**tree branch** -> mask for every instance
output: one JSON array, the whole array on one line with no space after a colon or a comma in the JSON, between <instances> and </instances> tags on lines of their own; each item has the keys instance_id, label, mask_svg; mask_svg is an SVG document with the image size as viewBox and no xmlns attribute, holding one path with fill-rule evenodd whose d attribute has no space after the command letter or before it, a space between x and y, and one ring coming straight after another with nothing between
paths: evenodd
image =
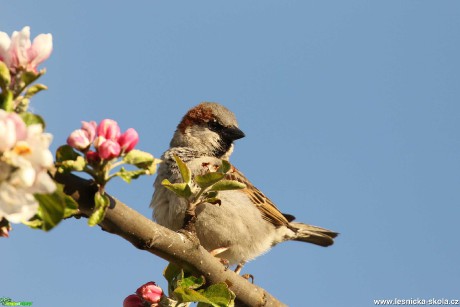
<instances>
[{"instance_id":1,"label":"tree branch","mask_svg":"<svg viewBox=\"0 0 460 307\"><path fill-rule=\"evenodd\" d=\"M225 269L223 265L200 245L198 240L168 229L157 224L111 196L111 204L103 221L99 224L103 230L122 237L138 248L147 251L188 270L203 275L210 284L225 282L236 295L236 305L241 306L286 306L265 290L251 283L231 270ZM80 212L86 216L90 216L94 207L94 194L98 188L89 181L71 174L61 174L56 172L52 175L56 181L64 185L64 192L72 197L78 202Z\"/></svg>"}]
</instances>

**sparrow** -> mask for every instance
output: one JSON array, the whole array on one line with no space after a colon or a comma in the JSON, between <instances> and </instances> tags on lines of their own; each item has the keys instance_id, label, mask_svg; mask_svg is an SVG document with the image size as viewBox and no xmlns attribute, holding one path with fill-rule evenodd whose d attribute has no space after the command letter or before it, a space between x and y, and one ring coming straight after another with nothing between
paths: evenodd
<instances>
[{"instance_id":1,"label":"sparrow","mask_svg":"<svg viewBox=\"0 0 460 307\"><path fill-rule=\"evenodd\" d=\"M295 216L281 213L274 203L252 184L239 170L232 166L225 179L236 180L245 184L246 188L238 190L220 191L218 195L221 204L203 203L197 206L195 226L197 236L202 246L209 251L227 261L229 265L237 265L238 273L245 263L268 251L272 247L279 243L291 240L311 243L324 247L332 245L338 233L327 229L293 221ZM170 143L170 147L162 156L163 163L159 166L154 184L154 192L150 206L153 210L153 219L159 224L175 231L179 230L183 227L187 202L161 184L164 179L168 179L171 183L181 182L181 175L174 158L175 154L190 167L192 177L216 170L221 166L223 160L229 160L234 148L234 141L244 137L243 131L239 129L235 114L219 103L204 102L189 110L179 123Z\"/></svg>"}]
</instances>

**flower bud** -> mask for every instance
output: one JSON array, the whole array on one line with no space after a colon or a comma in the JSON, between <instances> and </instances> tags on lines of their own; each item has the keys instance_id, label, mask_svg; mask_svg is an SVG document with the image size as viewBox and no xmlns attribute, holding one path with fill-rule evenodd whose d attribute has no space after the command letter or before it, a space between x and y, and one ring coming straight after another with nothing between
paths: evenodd
<instances>
[{"instance_id":1,"label":"flower bud","mask_svg":"<svg viewBox=\"0 0 460 307\"><path fill-rule=\"evenodd\" d=\"M98 146L98 151L100 158L101 158L105 160L109 160L115 158L119 156L121 151L120 145L116 142L112 140L107 140Z\"/></svg>"},{"instance_id":2,"label":"flower bud","mask_svg":"<svg viewBox=\"0 0 460 307\"><path fill-rule=\"evenodd\" d=\"M132 128L129 128L128 130L119 137L118 142L123 152L127 153L131 151L137 144L139 140L139 138L138 134L136 130Z\"/></svg>"},{"instance_id":3,"label":"flower bud","mask_svg":"<svg viewBox=\"0 0 460 307\"><path fill-rule=\"evenodd\" d=\"M102 160L101 159L98 153L94 151L90 150L86 152L86 158L89 164L93 165L98 163Z\"/></svg>"},{"instance_id":4,"label":"flower bud","mask_svg":"<svg viewBox=\"0 0 460 307\"><path fill-rule=\"evenodd\" d=\"M142 300L138 295L134 294L132 294L125 298L125 299L123 302L123 307L142 307L144 306Z\"/></svg>"},{"instance_id":5,"label":"flower bud","mask_svg":"<svg viewBox=\"0 0 460 307\"><path fill-rule=\"evenodd\" d=\"M88 122L82 121L82 127L81 129L87 133L87 136L90 142L93 142L95 138L97 125L95 121Z\"/></svg>"},{"instance_id":6,"label":"flower bud","mask_svg":"<svg viewBox=\"0 0 460 307\"><path fill-rule=\"evenodd\" d=\"M146 301L150 303L158 303L160 300L163 293L162 289L159 287L153 282L148 282L137 289L136 294Z\"/></svg>"},{"instance_id":7,"label":"flower bud","mask_svg":"<svg viewBox=\"0 0 460 307\"><path fill-rule=\"evenodd\" d=\"M5 33L0 31L0 60L4 62L9 67L12 72L16 72L20 69L25 69L29 71L37 72L37 66L50 56L53 47L51 34L41 34L36 37L32 43L30 39L30 27L26 26L20 32L14 31L11 38Z\"/></svg>"},{"instance_id":8,"label":"flower bud","mask_svg":"<svg viewBox=\"0 0 460 307\"><path fill-rule=\"evenodd\" d=\"M98 136L101 136L108 140L110 140L117 141L120 136L120 129L116 121L109 119L103 119L97 127L96 131Z\"/></svg>"},{"instance_id":9,"label":"flower bud","mask_svg":"<svg viewBox=\"0 0 460 307\"><path fill-rule=\"evenodd\" d=\"M84 150L88 148L91 144L91 141L89 140L87 132L81 129L78 129L73 131L67 139L67 144L74 148L78 150Z\"/></svg>"}]
</instances>

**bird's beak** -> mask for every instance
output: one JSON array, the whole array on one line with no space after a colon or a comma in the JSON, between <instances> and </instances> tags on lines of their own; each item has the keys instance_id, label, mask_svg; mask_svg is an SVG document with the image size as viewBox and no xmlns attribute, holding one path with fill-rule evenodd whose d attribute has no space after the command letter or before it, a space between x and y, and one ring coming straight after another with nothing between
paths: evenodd
<instances>
[{"instance_id":1,"label":"bird's beak","mask_svg":"<svg viewBox=\"0 0 460 307\"><path fill-rule=\"evenodd\" d=\"M226 127L223 131L223 135L224 133L225 137L233 141L234 140L236 140L245 137L245 136L244 132L239 129L238 127L232 126L230 127Z\"/></svg>"}]
</instances>

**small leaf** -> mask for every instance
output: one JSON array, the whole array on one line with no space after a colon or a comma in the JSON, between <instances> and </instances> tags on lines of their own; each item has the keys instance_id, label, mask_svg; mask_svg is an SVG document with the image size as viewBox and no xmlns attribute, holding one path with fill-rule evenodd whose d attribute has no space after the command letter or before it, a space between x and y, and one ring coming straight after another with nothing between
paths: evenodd
<instances>
[{"instance_id":1,"label":"small leaf","mask_svg":"<svg viewBox=\"0 0 460 307\"><path fill-rule=\"evenodd\" d=\"M168 282L168 293L171 294L177 286L178 281L183 279L184 277L184 271L176 265L173 263L169 263L167 267L165 269L163 273L163 275Z\"/></svg>"},{"instance_id":2,"label":"small leaf","mask_svg":"<svg viewBox=\"0 0 460 307\"><path fill-rule=\"evenodd\" d=\"M0 87L4 92L9 86L11 81L11 77L10 72L7 66L4 62L0 61Z\"/></svg>"},{"instance_id":3,"label":"small leaf","mask_svg":"<svg viewBox=\"0 0 460 307\"><path fill-rule=\"evenodd\" d=\"M181 287L179 287L174 290L174 294L183 302L199 302L199 306L227 307L234 305L235 294L231 291L225 283L220 283L209 286L207 289L195 291L197 290Z\"/></svg>"},{"instance_id":4,"label":"small leaf","mask_svg":"<svg viewBox=\"0 0 460 307\"><path fill-rule=\"evenodd\" d=\"M85 160L82 156L78 156L75 161L71 160L66 160L62 162L58 163L60 172L77 171L83 171L86 165L86 161Z\"/></svg>"},{"instance_id":5,"label":"small leaf","mask_svg":"<svg viewBox=\"0 0 460 307\"><path fill-rule=\"evenodd\" d=\"M0 93L0 109L2 109L8 112L10 112L14 110L13 92L9 90L5 90L5 91Z\"/></svg>"},{"instance_id":6,"label":"small leaf","mask_svg":"<svg viewBox=\"0 0 460 307\"><path fill-rule=\"evenodd\" d=\"M227 284L222 282L217 284L212 285L205 289L202 294L208 299L212 302L212 306L234 306L235 294L229 289ZM202 307L207 305L202 304L198 304L198 306Z\"/></svg>"},{"instance_id":7,"label":"small leaf","mask_svg":"<svg viewBox=\"0 0 460 307\"><path fill-rule=\"evenodd\" d=\"M211 191L204 194L205 197L210 199L215 198L217 197L218 193L217 191Z\"/></svg>"},{"instance_id":8,"label":"small leaf","mask_svg":"<svg viewBox=\"0 0 460 307\"><path fill-rule=\"evenodd\" d=\"M231 165L227 160L220 160L222 161L222 165L220 166L218 171L225 174L229 171L230 171L232 166Z\"/></svg>"},{"instance_id":9,"label":"small leaf","mask_svg":"<svg viewBox=\"0 0 460 307\"><path fill-rule=\"evenodd\" d=\"M35 199L39 202L39 206L37 215L41 223L39 227L43 230L48 231L53 228L63 219L66 206L64 198L58 191L51 194L35 194Z\"/></svg>"},{"instance_id":10,"label":"small leaf","mask_svg":"<svg viewBox=\"0 0 460 307\"><path fill-rule=\"evenodd\" d=\"M202 302L210 304L212 306L218 306L213 304L212 303L212 302L199 292L193 289L190 289L182 287L177 287L173 292L175 297L177 297L180 302Z\"/></svg>"},{"instance_id":11,"label":"small leaf","mask_svg":"<svg viewBox=\"0 0 460 307\"><path fill-rule=\"evenodd\" d=\"M32 71L23 71L21 75L21 80L24 84L24 86L26 86L32 83L37 80L40 76L44 74L44 71L39 71L41 72L36 73Z\"/></svg>"},{"instance_id":12,"label":"small leaf","mask_svg":"<svg viewBox=\"0 0 460 307\"><path fill-rule=\"evenodd\" d=\"M123 157L123 161L128 164L135 165L137 166L140 165L150 164L155 160L153 156L149 153L140 150L134 149L127 154L127 155Z\"/></svg>"},{"instance_id":13,"label":"small leaf","mask_svg":"<svg viewBox=\"0 0 460 307\"><path fill-rule=\"evenodd\" d=\"M140 176L146 174L146 170L140 169L142 170L139 170L129 171L122 167L119 172L115 173L116 176L118 176L125 181L125 182L130 183L132 179L136 179Z\"/></svg>"},{"instance_id":14,"label":"small leaf","mask_svg":"<svg viewBox=\"0 0 460 307\"><path fill-rule=\"evenodd\" d=\"M213 185L221 180L225 177L225 174L218 172L211 172L203 175L199 175L195 176L194 181L202 188L206 188Z\"/></svg>"},{"instance_id":15,"label":"small leaf","mask_svg":"<svg viewBox=\"0 0 460 307\"><path fill-rule=\"evenodd\" d=\"M38 124L42 125L43 128L45 128L45 123L44 119L40 116L29 112L24 112L19 114L26 124L28 126L32 125L33 124Z\"/></svg>"},{"instance_id":16,"label":"small leaf","mask_svg":"<svg viewBox=\"0 0 460 307\"><path fill-rule=\"evenodd\" d=\"M81 155L74 150L70 145L61 145L56 151L56 162L60 162L68 160L72 160L74 161Z\"/></svg>"},{"instance_id":17,"label":"small leaf","mask_svg":"<svg viewBox=\"0 0 460 307\"><path fill-rule=\"evenodd\" d=\"M79 212L78 207L78 203L71 197L62 192L66 206L65 207L64 214L63 218L67 218L72 216L78 213Z\"/></svg>"},{"instance_id":18,"label":"small leaf","mask_svg":"<svg viewBox=\"0 0 460 307\"><path fill-rule=\"evenodd\" d=\"M99 191L95 193L94 199L95 205L95 209L93 213L91 215L88 220L88 225L92 227L98 224L104 219L106 211L110 204L110 200L108 196L106 194L102 194Z\"/></svg>"},{"instance_id":19,"label":"small leaf","mask_svg":"<svg viewBox=\"0 0 460 307\"><path fill-rule=\"evenodd\" d=\"M162 185L170 190L179 196L188 199L192 194L192 192L190 186L186 183L172 183L168 181L170 180L165 179L162 181Z\"/></svg>"},{"instance_id":20,"label":"small leaf","mask_svg":"<svg viewBox=\"0 0 460 307\"><path fill-rule=\"evenodd\" d=\"M210 189L210 191L215 191L234 190L242 189L246 188L246 185L238 181L232 180L222 180L214 184Z\"/></svg>"},{"instance_id":21,"label":"small leaf","mask_svg":"<svg viewBox=\"0 0 460 307\"><path fill-rule=\"evenodd\" d=\"M48 88L48 87L42 84L36 84L34 85L29 87L26 92L25 95L26 98L30 98L39 92L43 90L47 90Z\"/></svg>"},{"instance_id":22,"label":"small leaf","mask_svg":"<svg viewBox=\"0 0 460 307\"><path fill-rule=\"evenodd\" d=\"M168 282L172 282L175 279L181 279L184 277L184 273L183 270L173 263L169 263L167 267L165 269L163 273L163 275Z\"/></svg>"},{"instance_id":23,"label":"small leaf","mask_svg":"<svg viewBox=\"0 0 460 307\"><path fill-rule=\"evenodd\" d=\"M56 191L50 194L34 194L35 198L39 203L38 213L30 220L24 223L25 224L32 228L38 228L47 231L53 228L63 219L78 213L78 205L75 200L63 192L63 185L57 183L57 187Z\"/></svg>"},{"instance_id":24,"label":"small leaf","mask_svg":"<svg viewBox=\"0 0 460 307\"><path fill-rule=\"evenodd\" d=\"M197 289L204 285L205 284L205 280L203 276L197 277L192 275L179 280L179 281L177 284L178 287L182 287L192 289Z\"/></svg>"},{"instance_id":25,"label":"small leaf","mask_svg":"<svg viewBox=\"0 0 460 307\"><path fill-rule=\"evenodd\" d=\"M191 182L191 172L187 165L180 159L180 157L174 154L174 158L178 166L183 182L187 183L187 184Z\"/></svg>"},{"instance_id":26,"label":"small leaf","mask_svg":"<svg viewBox=\"0 0 460 307\"><path fill-rule=\"evenodd\" d=\"M128 164L134 165L139 168L146 170L145 174L150 175L154 174L155 173L157 168L157 164L161 163L162 161L160 159L156 159L149 153L135 149L130 151L127 155L123 157L123 162L127 163Z\"/></svg>"}]
</instances>

